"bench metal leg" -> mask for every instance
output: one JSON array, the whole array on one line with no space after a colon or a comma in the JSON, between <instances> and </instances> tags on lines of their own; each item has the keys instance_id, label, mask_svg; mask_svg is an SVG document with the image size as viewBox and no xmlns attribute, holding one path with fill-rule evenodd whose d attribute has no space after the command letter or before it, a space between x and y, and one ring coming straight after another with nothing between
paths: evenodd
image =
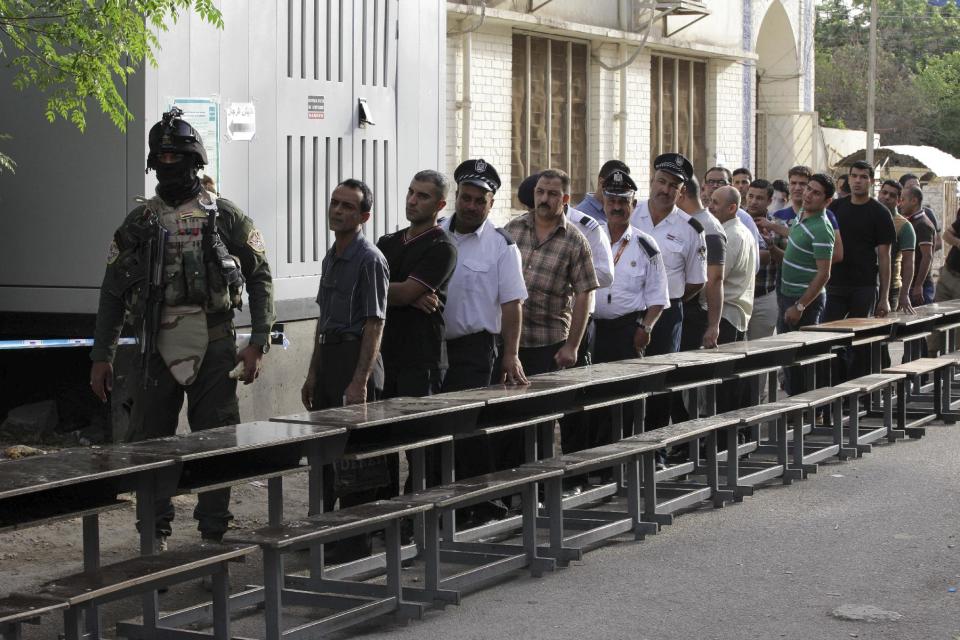
<instances>
[{"instance_id":1,"label":"bench metal leg","mask_svg":"<svg viewBox=\"0 0 960 640\"><path fill-rule=\"evenodd\" d=\"M70 607L65 610L63 615L64 623L64 636L66 640L82 640L84 637L84 631L81 614L82 612L82 607Z\"/></svg>"},{"instance_id":2,"label":"bench metal leg","mask_svg":"<svg viewBox=\"0 0 960 640\"><path fill-rule=\"evenodd\" d=\"M224 562L219 565L219 570L213 574L212 602L213 632L215 640L230 640L232 636L230 631L229 582L228 563ZM283 571L281 563L281 576Z\"/></svg>"},{"instance_id":3,"label":"bench metal leg","mask_svg":"<svg viewBox=\"0 0 960 640\"><path fill-rule=\"evenodd\" d=\"M641 399L633 402L633 416L632 429L630 435L636 435L645 432L645 419L646 399Z\"/></svg>"},{"instance_id":4,"label":"bench metal leg","mask_svg":"<svg viewBox=\"0 0 960 640\"><path fill-rule=\"evenodd\" d=\"M733 499L734 493L729 490L720 490L719 485L717 455L717 436L716 431L711 431L707 434L705 443L706 449L706 469L707 483L711 490L713 505L716 508L722 508L726 501Z\"/></svg>"},{"instance_id":5,"label":"bench metal leg","mask_svg":"<svg viewBox=\"0 0 960 640\"><path fill-rule=\"evenodd\" d=\"M562 477L547 478L544 482L545 488L546 507L548 518L549 536L551 553L561 567L569 564L562 550L564 545L564 524L562 488Z\"/></svg>"},{"instance_id":6,"label":"bench metal leg","mask_svg":"<svg viewBox=\"0 0 960 640\"><path fill-rule=\"evenodd\" d=\"M284 508L283 497L283 476L274 476L267 479L268 499L268 523L272 526L280 526L283 521Z\"/></svg>"},{"instance_id":7,"label":"bench metal leg","mask_svg":"<svg viewBox=\"0 0 960 640\"><path fill-rule=\"evenodd\" d=\"M150 474L140 474L138 478L136 505L137 516L140 523L140 555L152 555L155 551L155 528L156 522L155 505L157 497L155 478ZM144 628L150 630L156 630L159 611L159 602L157 590L153 590L142 595L142 615Z\"/></svg>"},{"instance_id":8,"label":"bench metal leg","mask_svg":"<svg viewBox=\"0 0 960 640\"><path fill-rule=\"evenodd\" d=\"M530 483L522 488L522 529L523 545L531 575L535 577L541 577L545 571L552 570L556 562L552 559L538 557L537 552L536 528L537 510L537 483Z\"/></svg>"},{"instance_id":9,"label":"bench metal leg","mask_svg":"<svg viewBox=\"0 0 960 640\"><path fill-rule=\"evenodd\" d=\"M0 624L0 637L3 640L22 640L22 633L21 624L17 623L8 623L6 624Z\"/></svg>"},{"instance_id":10,"label":"bench metal leg","mask_svg":"<svg viewBox=\"0 0 960 640\"><path fill-rule=\"evenodd\" d=\"M262 546L264 579L264 606L265 640L280 640L283 634L282 621L282 607L283 573L280 550Z\"/></svg>"},{"instance_id":11,"label":"bench metal leg","mask_svg":"<svg viewBox=\"0 0 960 640\"><path fill-rule=\"evenodd\" d=\"M308 515L317 515L324 513L324 485L322 460L318 452L312 452L308 457L310 467L308 473ZM324 545L312 545L309 550L309 575L313 578L320 579L324 577ZM282 560L281 565L281 575L282 573Z\"/></svg>"},{"instance_id":12,"label":"bench metal leg","mask_svg":"<svg viewBox=\"0 0 960 640\"><path fill-rule=\"evenodd\" d=\"M82 520L83 560L84 571L93 572L100 568L100 551L99 518L97 514L85 515ZM99 639L101 635L101 622L99 608L91 605L85 612L85 626L90 638Z\"/></svg>"},{"instance_id":13,"label":"bench metal leg","mask_svg":"<svg viewBox=\"0 0 960 640\"><path fill-rule=\"evenodd\" d=\"M411 492L417 492L422 491L426 489L425 465L425 448L420 447L409 450L410 458ZM414 539L419 550L423 550L424 542L425 519L423 514L418 514L413 517L414 532Z\"/></svg>"}]
</instances>

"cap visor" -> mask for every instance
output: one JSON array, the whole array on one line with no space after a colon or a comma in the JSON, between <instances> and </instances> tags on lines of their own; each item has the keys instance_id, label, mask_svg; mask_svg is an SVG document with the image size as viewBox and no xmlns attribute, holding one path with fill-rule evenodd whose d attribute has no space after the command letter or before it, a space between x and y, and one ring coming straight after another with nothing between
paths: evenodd
<instances>
[{"instance_id":1,"label":"cap visor","mask_svg":"<svg viewBox=\"0 0 960 640\"><path fill-rule=\"evenodd\" d=\"M467 178L463 180L458 184L468 184L480 187L488 191L495 192L495 189L487 182L479 178Z\"/></svg>"},{"instance_id":2,"label":"cap visor","mask_svg":"<svg viewBox=\"0 0 960 640\"><path fill-rule=\"evenodd\" d=\"M608 196L617 197L629 197L635 194L637 192L634 190L627 190L619 192L614 191L610 191L604 190L604 194Z\"/></svg>"}]
</instances>

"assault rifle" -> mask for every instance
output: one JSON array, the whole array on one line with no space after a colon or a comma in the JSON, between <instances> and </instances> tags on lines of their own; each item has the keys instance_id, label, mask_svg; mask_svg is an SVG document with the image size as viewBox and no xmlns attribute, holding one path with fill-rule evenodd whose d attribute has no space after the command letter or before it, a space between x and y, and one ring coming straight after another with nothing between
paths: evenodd
<instances>
[{"instance_id":1,"label":"assault rifle","mask_svg":"<svg viewBox=\"0 0 960 640\"><path fill-rule=\"evenodd\" d=\"M147 266L147 278L143 292L145 296L144 312L138 338L140 349L140 362L144 388L149 387L149 361L156 349L156 341L161 322L161 313L164 300L164 285L163 281L166 231L156 215L153 215L148 239L145 246L145 258Z\"/></svg>"}]
</instances>

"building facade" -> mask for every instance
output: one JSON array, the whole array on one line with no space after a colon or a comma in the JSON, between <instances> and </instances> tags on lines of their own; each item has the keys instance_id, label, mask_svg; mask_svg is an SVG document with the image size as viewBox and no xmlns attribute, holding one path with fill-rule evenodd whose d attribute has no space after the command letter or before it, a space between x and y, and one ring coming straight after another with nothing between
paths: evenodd
<instances>
[{"instance_id":1,"label":"building facade","mask_svg":"<svg viewBox=\"0 0 960 640\"><path fill-rule=\"evenodd\" d=\"M813 42L814 4L812 0L723 0L662 2L624 1L584 3L573 0L516 0L479 2L468 0L447 4L445 167L450 170L466 157L484 157L498 167L512 198L499 197L495 216L502 222L519 206L512 191L525 176L552 165L569 171L573 180L573 201L593 190L598 169L607 158L622 158L630 167L644 195L653 158L660 152L678 150L691 158L700 176L709 166L746 167L765 177L780 177L792 163L810 161L817 121L813 109Z\"/></svg>"}]
</instances>

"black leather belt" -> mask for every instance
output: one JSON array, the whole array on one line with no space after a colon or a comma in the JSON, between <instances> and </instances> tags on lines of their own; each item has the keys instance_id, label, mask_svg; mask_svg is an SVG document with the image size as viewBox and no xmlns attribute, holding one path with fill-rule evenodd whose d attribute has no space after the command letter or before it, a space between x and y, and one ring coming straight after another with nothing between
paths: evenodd
<instances>
[{"instance_id":1,"label":"black leather belt","mask_svg":"<svg viewBox=\"0 0 960 640\"><path fill-rule=\"evenodd\" d=\"M318 339L318 343L322 345L329 345L338 344L346 342L359 341L362 336L352 333L330 331L319 334Z\"/></svg>"}]
</instances>

